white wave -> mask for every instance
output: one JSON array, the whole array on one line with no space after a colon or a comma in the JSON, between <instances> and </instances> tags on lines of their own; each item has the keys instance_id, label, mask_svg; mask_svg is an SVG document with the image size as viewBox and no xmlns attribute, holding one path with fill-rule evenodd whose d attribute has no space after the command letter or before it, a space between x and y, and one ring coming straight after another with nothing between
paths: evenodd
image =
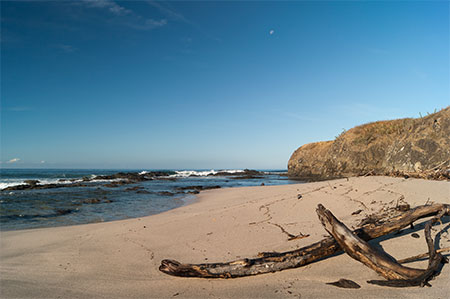
<instances>
[{"instance_id":1,"label":"white wave","mask_svg":"<svg viewBox=\"0 0 450 299\"><path fill-rule=\"evenodd\" d=\"M245 171L243 170L220 170L219 172L234 173L241 173Z\"/></svg>"},{"instance_id":2,"label":"white wave","mask_svg":"<svg viewBox=\"0 0 450 299\"><path fill-rule=\"evenodd\" d=\"M68 180L63 178L59 178L57 179L39 179L39 181L38 185L55 184L68 184L73 183L80 182L83 180L81 179L76 179ZM23 184L25 184L24 181Z\"/></svg>"},{"instance_id":3,"label":"white wave","mask_svg":"<svg viewBox=\"0 0 450 299\"><path fill-rule=\"evenodd\" d=\"M287 171L265 171L262 173L266 174L279 175L283 175L287 174Z\"/></svg>"},{"instance_id":4,"label":"white wave","mask_svg":"<svg viewBox=\"0 0 450 299\"><path fill-rule=\"evenodd\" d=\"M123 178L109 179L96 179L94 178L91 182L112 182L125 181L128 180ZM80 181L82 181L81 179Z\"/></svg>"},{"instance_id":5,"label":"white wave","mask_svg":"<svg viewBox=\"0 0 450 299\"><path fill-rule=\"evenodd\" d=\"M89 181L83 181L85 180L81 178L79 179L69 179L71 180L57 178L59 179L40 179L38 185L53 184L68 184L84 182L111 182L115 182L124 180L126 180L121 178L111 179L96 179L97 175L91 175L89 179ZM25 184L24 182L21 183Z\"/></svg>"},{"instance_id":6,"label":"white wave","mask_svg":"<svg viewBox=\"0 0 450 299\"><path fill-rule=\"evenodd\" d=\"M21 180L19 181L10 181L4 182L6 181L0 182L0 190L2 190L8 187L13 186L20 185L24 182Z\"/></svg>"},{"instance_id":7,"label":"white wave","mask_svg":"<svg viewBox=\"0 0 450 299\"><path fill-rule=\"evenodd\" d=\"M188 170L185 170L181 171L176 171L176 174L170 175L168 176L171 177L181 177L179 178L194 176L206 176L215 174L217 172L213 170L209 171L198 171Z\"/></svg>"},{"instance_id":8,"label":"white wave","mask_svg":"<svg viewBox=\"0 0 450 299\"><path fill-rule=\"evenodd\" d=\"M19 179L21 180L15 179L8 179L1 182L0 183L0 190L2 190L8 187L16 186L26 184L28 184L24 182L27 180L35 180L33 179ZM80 179L74 180L68 181L70 180L64 181L58 181L61 179L57 178L59 179L36 179L40 182L36 185L56 184L69 184L79 182L83 181Z\"/></svg>"},{"instance_id":9,"label":"white wave","mask_svg":"<svg viewBox=\"0 0 450 299\"><path fill-rule=\"evenodd\" d=\"M235 173L240 173L245 171L243 170L217 170L211 169L213 170L205 171L185 170L179 171L175 171L176 173L172 175L169 175L169 177L175 177L182 178L194 176L198 176L202 177L212 175L214 175L220 172Z\"/></svg>"},{"instance_id":10,"label":"white wave","mask_svg":"<svg viewBox=\"0 0 450 299\"><path fill-rule=\"evenodd\" d=\"M56 179L36 179L40 182L36 185L58 184L69 185L71 185L70 184L83 182L83 179L72 179L68 180L63 178L58 178ZM5 179L0 182L0 190L2 190L9 187L21 185L26 184L25 181L30 179ZM92 182L115 182L124 180L120 178L116 179L101 179L95 180L95 176L91 176Z\"/></svg>"},{"instance_id":11,"label":"white wave","mask_svg":"<svg viewBox=\"0 0 450 299\"><path fill-rule=\"evenodd\" d=\"M142 171L138 173L140 174L138 175L144 175L150 172L146 171Z\"/></svg>"}]
</instances>

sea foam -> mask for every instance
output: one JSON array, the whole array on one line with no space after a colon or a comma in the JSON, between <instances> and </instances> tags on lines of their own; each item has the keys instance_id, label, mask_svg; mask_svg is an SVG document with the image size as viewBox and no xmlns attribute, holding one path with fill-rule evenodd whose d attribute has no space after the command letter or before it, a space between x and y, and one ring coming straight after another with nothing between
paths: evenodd
<instances>
[{"instance_id":1,"label":"sea foam","mask_svg":"<svg viewBox=\"0 0 450 299\"><path fill-rule=\"evenodd\" d=\"M10 187L27 184L27 183L24 182L27 180L36 180L40 181L36 184L38 185L42 185L55 184L68 185L76 183L79 183L85 181L82 179L75 179L67 180L63 178L51 179L40 179L42 178L37 179L31 178L33 179L19 179L21 180L13 179L3 179L0 183L0 190ZM124 179L119 178L115 179L97 179L96 180L95 175L91 175L90 181L87 182L115 182L123 180Z\"/></svg>"},{"instance_id":2,"label":"sea foam","mask_svg":"<svg viewBox=\"0 0 450 299\"><path fill-rule=\"evenodd\" d=\"M220 172L233 173L240 173L245 171L243 170L217 170L211 169L213 170L205 171L185 170L179 171L175 171L176 173L168 177L177 177L181 178L186 177L202 177L207 176L214 175Z\"/></svg>"}]
</instances>

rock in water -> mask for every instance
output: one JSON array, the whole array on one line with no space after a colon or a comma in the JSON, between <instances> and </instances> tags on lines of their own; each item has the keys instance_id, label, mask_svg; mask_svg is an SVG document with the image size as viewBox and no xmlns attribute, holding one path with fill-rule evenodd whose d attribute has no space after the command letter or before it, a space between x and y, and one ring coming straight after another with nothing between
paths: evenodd
<instances>
[{"instance_id":1,"label":"rock in water","mask_svg":"<svg viewBox=\"0 0 450 299\"><path fill-rule=\"evenodd\" d=\"M303 145L293 153L288 163L288 175L292 177L315 179L326 179L349 176L373 174L378 175L390 174L399 175L416 173L426 177L435 178L450 179L450 106L438 112L416 119L410 118L376 122L358 126L344 132L333 141L325 141Z\"/></svg>"},{"instance_id":2,"label":"rock in water","mask_svg":"<svg viewBox=\"0 0 450 299\"><path fill-rule=\"evenodd\" d=\"M24 183L29 185L31 186L35 186L41 182L38 180L25 180Z\"/></svg>"},{"instance_id":3,"label":"rock in water","mask_svg":"<svg viewBox=\"0 0 450 299\"><path fill-rule=\"evenodd\" d=\"M328 283L327 284L336 286L342 288L351 288L356 289L360 288L360 285L353 281L345 279L340 279L339 281Z\"/></svg>"}]
</instances>

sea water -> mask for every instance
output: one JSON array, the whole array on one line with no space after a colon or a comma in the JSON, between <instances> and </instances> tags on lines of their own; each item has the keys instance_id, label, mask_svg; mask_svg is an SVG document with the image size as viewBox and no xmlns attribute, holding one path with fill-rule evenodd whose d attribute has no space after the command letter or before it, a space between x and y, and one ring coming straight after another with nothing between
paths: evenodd
<instances>
[{"instance_id":1,"label":"sea water","mask_svg":"<svg viewBox=\"0 0 450 299\"><path fill-rule=\"evenodd\" d=\"M112 180L95 180L82 187L68 187L71 183L82 182L84 178L94 179L98 175L112 175L119 172L132 172L144 174L152 170L138 169L134 170L68 169L0 169L0 230L12 230L91 223L139 217L156 214L179 207L194 199L194 195L181 190L189 186L219 186L223 188L232 187L268 185L280 185L300 182L286 178L285 171L279 170L266 170L256 178L250 178L230 176L212 176L221 170L177 170L169 171L167 176L151 180L112 187L107 186ZM38 180L40 184L62 184L61 188L4 191L8 187L22 184L27 180ZM225 170L229 173L238 173L244 170Z\"/></svg>"}]
</instances>

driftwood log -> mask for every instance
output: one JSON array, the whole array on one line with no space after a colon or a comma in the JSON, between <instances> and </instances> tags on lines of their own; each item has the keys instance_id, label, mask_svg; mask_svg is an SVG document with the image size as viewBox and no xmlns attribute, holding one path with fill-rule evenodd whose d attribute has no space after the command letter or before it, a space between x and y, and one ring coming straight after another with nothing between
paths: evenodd
<instances>
[{"instance_id":1,"label":"driftwood log","mask_svg":"<svg viewBox=\"0 0 450 299\"><path fill-rule=\"evenodd\" d=\"M418 260L422 258L428 257L429 255L428 251L427 253L423 253L418 255L406 258L398 260L397 262L402 264L405 263L413 262ZM443 248L436 250L437 253L448 252L450 252L450 247L446 247L444 248Z\"/></svg>"},{"instance_id":2,"label":"driftwood log","mask_svg":"<svg viewBox=\"0 0 450 299\"><path fill-rule=\"evenodd\" d=\"M367 281L370 283L381 285L398 287L417 286L429 285L428 282L437 272L441 264L448 261L440 254L436 252L433 241L431 237L431 226L449 211L446 209L441 210L436 216L426 223L425 230L425 236L430 256L428 268L425 270L406 267L401 265L394 259L383 252L378 251L356 235L342 223L328 210L319 204L317 211L318 216L326 230L330 233L348 255L374 270L388 281L378 280Z\"/></svg>"},{"instance_id":3,"label":"driftwood log","mask_svg":"<svg viewBox=\"0 0 450 299\"><path fill-rule=\"evenodd\" d=\"M285 252L278 252L260 253L258 258L244 259L222 263L184 264L174 260L162 259L159 270L170 275L186 277L215 278L231 278L247 276L279 271L287 269L300 267L320 260L342 251L342 249L336 240L332 237L327 237L320 241L299 249ZM409 226L419 219L437 215L442 211L448 215L449 213L450 205L444 204L433 204L420 206L405 212L380 224L378 223L370 223L353 231L353 234L357 236L362 240L367 241L395 232L399 231L403 228Z\"/></svg>"}]
</instances>

